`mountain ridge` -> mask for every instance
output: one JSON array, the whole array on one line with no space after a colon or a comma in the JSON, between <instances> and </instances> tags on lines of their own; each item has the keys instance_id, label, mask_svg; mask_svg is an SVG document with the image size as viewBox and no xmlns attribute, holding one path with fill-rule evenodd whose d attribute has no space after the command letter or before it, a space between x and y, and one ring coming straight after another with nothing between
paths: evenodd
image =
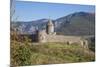
<instances>
[{"instance_id":1,"label":"mountain ridge","mask_svg":"<svg viewBox=\"0 0 100 67\"><path fill-rule=\"evenodd\" d=\"M94 31L95 27L95 13L83 12L76 12L71 14L70 14L59 18L55 20L50 19L53 21L53 22L55 26L55 30L58 34L69 35L69 34L74 35L82 35L80 34L85 35L89 34L88 35L94 34L95 30ZM40 29L45 29L46 27L46 25L48 21L48 19L44 18L43 19L35 20L34 21L22 22L18 21L20 22L12 23L12 24L16 26L16 27L12 27L14 28L18 27L17 28L21 27L19 28L23 30L20 31L24 33L27 32L28 32L29 35L30 33L31 32L33 33L32 28L33 26L34 30L36 26L37 27ZM83 31L81 34L80 32L74 33L74 32L79 30L79 31ZM92 31L88 31L92 29L93 29ZM90 23L91 25L92 26L89 25ZM79 27L80 29L81 30L78 29ZM31 29L31 31L29 30ZM87 28L87 32L86 30ZM87 33L84 33L85 32Z\"/></svg>"}]
</instances>

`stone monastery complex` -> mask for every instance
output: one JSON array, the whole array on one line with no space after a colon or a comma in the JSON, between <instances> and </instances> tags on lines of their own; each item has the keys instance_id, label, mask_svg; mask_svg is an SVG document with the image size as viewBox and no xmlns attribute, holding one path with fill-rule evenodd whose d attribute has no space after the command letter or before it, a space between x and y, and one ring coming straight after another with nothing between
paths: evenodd
<instances>
[{"instance_id":1,"label":"stone monastery complex","mask_svg":"<svg viewBox=\"0 0 100 67\"><path fill-rule=\"evenodd\" d=\"M55 31L54 30L54 26L53 22L49 19L47 25L46 24L46 29L42 30L39 31L38 29L36 33L37 37L37 41L41 43L48 42L66 42L67 44L71 44L76 43L81 45L85 47L88 47L88 40L85 40L87 39L80 37L82 36L69 36L61 35L57 35Z\"/></svg>"}]
</instances>

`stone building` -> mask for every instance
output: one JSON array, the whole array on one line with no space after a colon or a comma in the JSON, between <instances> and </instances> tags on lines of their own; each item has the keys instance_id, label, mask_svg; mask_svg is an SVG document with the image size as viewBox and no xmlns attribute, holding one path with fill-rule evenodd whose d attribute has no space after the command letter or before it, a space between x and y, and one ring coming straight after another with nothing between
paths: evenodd
<instances>
[{"instance_id":1,"label":"stone building","mask_svg":"<svg viewBox=\"0 0 100 67\"><path fill-rule=\"evenodd\" d=\"M54 26L53 22L49 19L47 25L46 24L46 29L42 30L39 31L39 29L37 33L38 41L39 42L47 42L47 36L52 35L56 35L56 32L54 32Z\"/></svg>"},{"instance_id":2,"label":"stone building","mask_svg":"<svg viewBox=\"0 0 100 67\"><path fill-rule=\"evenodd\" d=\"M47 34L53 34L54 32L54 26L51 20L49 18L48 24L47 22L46 30Z\"/></svg>"},{"instance_id":3,"label":"stone building","mask_svg":"<svg viewBox=\"0 0 100 67\"><path fill-rule=\"evenodd\" d=\"M52 20L49 19L47 25L46 24L46 29L42 30L39 31L39 29L36 34L37 34L37 41L42 43L45 42L65 42L71 44L76 43L81 45L87 48L88 48L88 41L84 38L83 38L80 36L69 36L61 35L57 35L55 31L54 32L54 28L55 28L53 23Z\"/></svg>"}]
</instances>

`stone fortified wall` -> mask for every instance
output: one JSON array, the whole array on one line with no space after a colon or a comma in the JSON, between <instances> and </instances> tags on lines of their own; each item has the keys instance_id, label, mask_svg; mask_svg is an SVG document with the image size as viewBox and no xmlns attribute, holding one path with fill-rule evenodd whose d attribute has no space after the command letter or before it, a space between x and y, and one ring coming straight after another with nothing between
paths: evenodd
<instances>
[{"instance_id":1,"label":"stone fortified wall","mask_svg":"<svg viewBox=\"0 0 100 67\"><path fill-rule=\"evenodd\" d=\"M87 48L88 48L88 41L80 36L70 36L58 35L47 35L45 41L48 42L66 42L68 44L73 44L74 43L79 44Z\"/></svg>"}]
</instances>

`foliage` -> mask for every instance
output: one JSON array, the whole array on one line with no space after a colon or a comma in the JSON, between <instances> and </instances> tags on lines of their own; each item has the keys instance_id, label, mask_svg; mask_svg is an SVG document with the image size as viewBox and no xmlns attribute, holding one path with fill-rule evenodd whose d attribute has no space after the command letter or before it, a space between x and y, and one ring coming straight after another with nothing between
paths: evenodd
<instances>
[{"instance_id":1,"label":"foliage","mask_svg":"<svg viewBox=\"0 0 100 67\"><path fill-rule=\"evenodd\" d=\"M17 43L12 43L11 50L11 65L15 65L13 66L20 65L29 65L30 63L29 59L30 61L30 58L31 52L28 46L24 45L20 45L22 44L15 42Z\"/></svg>"},{"instance_id":2,"label":"foliage","mask_svg":"<svg viewBox=\"0 0 100 67\"><path fill-rule=\"evenodd\" d=\"M26 37L24 37L24 43L20 42L17 41L19 41L18 38L18 34L17 36L16 32L10 32L15 34L12 34L11 43L11 65L13 66L26 65L30 65L31 64L30 60L31 54L30 46L28 42L29 42L29 39Z\"/></svg>"},{"instance_id":3,"label":"foliage","mask_svg":"<svg viewBox=\"0 0 100 67\"><path fill-rule=\"evenodd\" d=\"M95 56L93 52L87 49L83 48L80 46L76 44L77 45L73 44L75 45L68 45L65 43L45 43L41 44L36 44L38 45L32 44L34 46L31 47L32 51L32 58L31 56L32 61L31 59L32 64L53 64L57 63L55 64L60 63L68 63L79 62L83 62L94 61L95 60Z\"/></svg>"},{"instance_id":4,"label":"foliage","mask_svg":"<svg viewBox=\"0 0 100 67\"><path fill-rule=\"evenodd\" d=\"M84 62L93 61L95 60L95 57L94 52L93 52L88 49L86 49L77 44L73 44L69 45L68 43L34 43L30 42L30 39L26 37L24 37L23 42L20 42L17 33L16 35L16 31L15 34L12 35L13 38L11 38L11 65L16 66L32 65L43 64L51 64L66 63L80 62Z\"/></svg>"}]
</instances>

